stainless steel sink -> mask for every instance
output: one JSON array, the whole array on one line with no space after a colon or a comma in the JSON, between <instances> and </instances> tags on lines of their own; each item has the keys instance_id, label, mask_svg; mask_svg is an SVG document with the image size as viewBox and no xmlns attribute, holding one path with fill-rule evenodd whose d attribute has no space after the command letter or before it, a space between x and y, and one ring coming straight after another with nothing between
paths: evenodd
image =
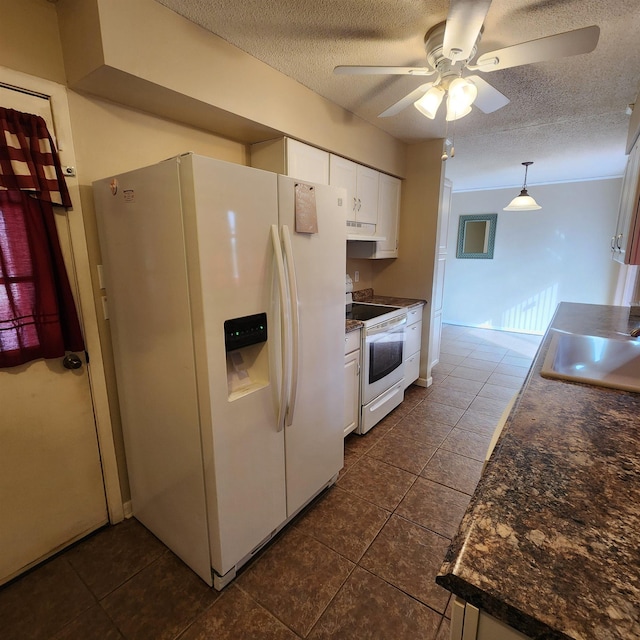
<instances>
[{"instance_id":1,"label":"stainless steel sink","mask_svg":"<svg viewBox=\"0 0 640 640\"><path fill-rule=\"evenodd\" d=\"M550 347L543 363L541 374L545 377L581 382L598 386L640 392L640 340L629 338L618 339L562 332L552 330Z\"/></svg>"}]
</instances>

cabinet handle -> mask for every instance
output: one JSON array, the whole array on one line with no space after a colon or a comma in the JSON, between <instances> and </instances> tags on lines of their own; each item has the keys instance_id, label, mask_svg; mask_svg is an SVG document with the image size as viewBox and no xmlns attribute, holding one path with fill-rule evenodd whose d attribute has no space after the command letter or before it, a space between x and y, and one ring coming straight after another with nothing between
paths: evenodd
<instances>
[{"instance_id":1,"label":"cabinet handle","mask_svg":"<svg viewBox=\"0 0 640 640\"><path fill-rule=\"evenodd\" d=\"M358 198L358 209L356 210L360 211L361 209L361 200L362 199Z\"/></svg>"},{"instance_id":2,"label":"cabinet handle","mask_svg":"<svg viewBox=\"0 0 640 640\"><path fill-rule=\"evenodd\" d=\"M353 202L353 209L352 209L354 212L357 211L357 199L354 195Z\"/></svg>"},{"instance_id":3,"label":"cabinet handle","mask_svg":"<svg viewBox=\"0 0 640 640\"><path fill-rule=\"evenodd\" d=\"M620 242L623 236L623 234L619 234L617 237L616 244L617 249L620 251L622 250L621 243L622 242Z\"/></svg>"},{"instance_id":4,"label":"cabinet handle","mask_svg":"<svg viewBox=\"0 0 640 640\"><path fill-rule=\"evenodd\" d=\"M615 236L612 236L611 241L611 251L615 251Z\"/></svg>"}]
</instances>

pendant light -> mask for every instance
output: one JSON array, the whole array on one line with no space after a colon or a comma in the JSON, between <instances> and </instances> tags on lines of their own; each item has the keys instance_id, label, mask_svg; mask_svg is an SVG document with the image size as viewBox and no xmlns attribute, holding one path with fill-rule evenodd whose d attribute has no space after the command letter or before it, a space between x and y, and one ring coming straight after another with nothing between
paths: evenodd
<instances>
[{"instance_id":1,"label":"pendant light","mask_svg":"<svg viewBox=\"0 0 640 640\"><path fill-rule=\"evenodd\" d=\"M528 161L521 164L525 166L525 175L523 188L519 195L512 200L503 210L508 211L514 211L537 210L541 209L541 206L537 204L534 198L529 195L526 188L528 167L534 162Z\"/></svg>"}]
</instances>

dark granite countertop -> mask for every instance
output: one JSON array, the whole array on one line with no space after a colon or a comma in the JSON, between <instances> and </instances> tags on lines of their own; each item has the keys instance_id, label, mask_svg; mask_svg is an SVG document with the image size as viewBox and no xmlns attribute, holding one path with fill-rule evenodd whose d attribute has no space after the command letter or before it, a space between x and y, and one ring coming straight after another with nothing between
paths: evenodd
<instances>
[{"instance_id":1,"label":"dark granite countertop","mask_svg":"<svg viewBox=\"0 0 640 640\"><path fill-rule=\"evenodd\" d=\"M438 584L532 638L560 638L610 640L640 638L640 394L540 377L540 370L551 339L547 332L519 395L437 577ZM620 338L639 323L628 320L629 308L569 303L561 303L550 328L593 335Z\"/></svg>"},{"instance_id":2,"label":"dark granite countertop","mask_svg":"<svg viewBox=\"0 0 640 640\"><path fill-rule=\"evenodd\" d=\"M407 298L383 296L375 296L372 288L352 292L354 302L362 302L392 306L409 308L414 306L426 304L425 300ZM345 334L364 327L364 323L360 321L347 319L345 327Z\"/></svg>"},{"instance_id":3,"label":"dark granite countertop","mask_svg":"<svg viewBox=\"0 0 640 640\"><path fill-rule=\"evenodd\" d=\"M425 300L408 298L374 295L374 290L370 288L352 292L354 302L364 302L374 304L378 304L399 307L405 307L409 308L414 306L427 304Z\"/></svg>"},{"instance_id":4,"label":"dark granite countertop","mask_svg":"<svg viewBox=\"0 0 640 640\"><path fill-rule=\"evenodd\" d=\"M365 326L362 321L350 319L346 319L345 323L345 334L360 329Z\"/></svg>"}]
</instances>

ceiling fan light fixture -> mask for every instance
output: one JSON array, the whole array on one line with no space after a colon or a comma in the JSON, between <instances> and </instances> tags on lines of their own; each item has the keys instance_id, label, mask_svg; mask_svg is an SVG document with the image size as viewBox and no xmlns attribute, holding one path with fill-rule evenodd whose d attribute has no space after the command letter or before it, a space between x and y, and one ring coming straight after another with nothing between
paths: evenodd
<instances>
[{"instance_id":1,"label":"ceiling fan light fixture","mask_svg":"<svg viewBox=\"0 0 640 640\"><path fill-rule=\"evenodd\" d=\"M446 92L440 86L433 86L418 100L414 104L417 110L429 119L434 119Z\"/></svg>"},{"instance_id":2,"label":"ceiling fan light fixture","mask_svg":"<svg viewBox=\"0 0 640 640\"><path fill-rule=\"evenodd\" d=\"M448 89L448 94L449 98L456 107L466 107L472 105L476 98L478 91L476 85L469 80L461 77L457 77L451 82Z\"/></svg>"},{"instance_id":3,"label":"ceiling fan light fixture","mask_svg":"<svg viewBox=\"0 0 640 640\"><path fill-rule=\"evenodd\" d=\"M525 175L523 187L519 195L514 198L503 210L508 211L517 211L538 210L542 208L535 200L532 196L529 195L526 186L527 175L528 167L534 162L528 161L521 164L525 166Z\"/></svg>"},{"instance_id":4,"label":"ceiling fan light fixture","mask_svg":"<svg viewBox=\"0 0 640 640\"><path fill-rule=\"evenodd\" d=\"M471 112L471 104L465 107L457 108L454 105L453 108L449 97L447 100L447 106L446 121L453 121L461 118L467 115Z\"/></svg>"},{"instance_id":5,"label":"ceiling fan light fixture","mask_svg":"<svg viewBox=\"0 0 640 640\"><path fill-rule=\"evenodd\" d=\"M446 117L447 121L451 121L459 119L467 115L471 112L471 107L477 96L478 91L476 85L468 79L458 77L453 80L448 87L447 106L447 113Z\"/></svg>"}]
</instances>

